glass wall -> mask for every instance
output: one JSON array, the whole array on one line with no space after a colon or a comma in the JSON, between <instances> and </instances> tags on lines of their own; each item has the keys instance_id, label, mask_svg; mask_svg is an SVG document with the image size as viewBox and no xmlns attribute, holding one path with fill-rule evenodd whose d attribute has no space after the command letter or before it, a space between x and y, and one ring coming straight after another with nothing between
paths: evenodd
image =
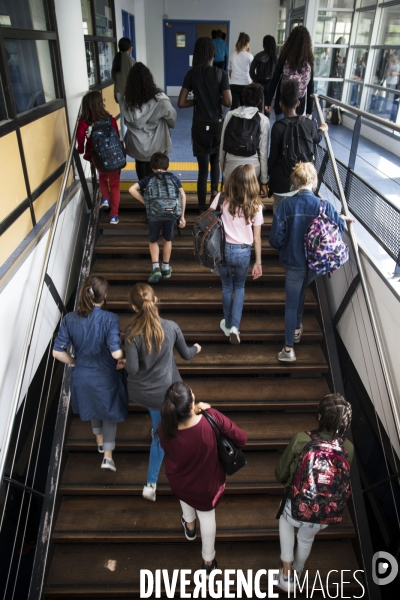
<instances>
[{"instance_id":1,"label":"glass wall","mask_svg":"<svg viewBox=\"0 0 400 600\"><path fill-rule=\"evenodd\" d=\"M114 8L114 4L113 0L81 0L83 30L85 37L85 43L87 67L87 72L89 87L97 85L101 85L111 79L111 72L112 64L116 51L116 46Z\"/></svg>"}]
</instances>

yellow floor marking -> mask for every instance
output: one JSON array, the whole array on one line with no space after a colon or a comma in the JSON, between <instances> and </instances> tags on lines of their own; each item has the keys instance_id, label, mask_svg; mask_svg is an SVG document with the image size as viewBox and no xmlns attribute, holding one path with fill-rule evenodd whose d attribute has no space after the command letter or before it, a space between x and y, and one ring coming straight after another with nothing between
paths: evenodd
<instances>
[{"instance_id":1,"label":"yellow floor marking","mask_svg":"<svg viewBox=\"0 0 400 600\"><path fill-rule=\"evenodd\" d=\"M182 181L183 189L187 192L197 192L197 181ZM120 190L123 191L128 191L129 189L133 184L137 180L133 181L121 180L120 183ZM211 188L210 183L208 183L207 186L207 191L210 192Z\"/></svg>"},{"instance_id":2,"label":"yellow floor marking","mask_svg":"<svg viewBox=\"0 0 400 600\"><path fill-rule=\"evenodd\" d=\"M198 162L171 162L169 165L169 171L198 171ZM136 170L136 162L128 162L123 170L126 171Z\"/></svg>"}]
</instances>

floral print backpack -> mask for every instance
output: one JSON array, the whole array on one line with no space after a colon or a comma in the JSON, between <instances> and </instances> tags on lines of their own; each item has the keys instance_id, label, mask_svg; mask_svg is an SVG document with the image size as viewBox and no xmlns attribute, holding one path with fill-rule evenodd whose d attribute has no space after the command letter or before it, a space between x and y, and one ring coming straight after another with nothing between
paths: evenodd
<instances>
[{"instance_id":1,"label":"floral print backpack","mask_svg":"<svg viewBox=\"0 0 400 600\"><path fill-rule=\"evenodd\" d=\"M292 79L296 79L299 83L299 97L303 98L306 94L308 84L311 78L311 67L309 63L306 63L300 71L294 70L296 69L291 69L286 61L283 67L282 78L282 82Z\"/></svg>"},{"instance_id":2,"label":"floral print backpack","mask_svg":"<svg viewBox=\"0 0 400 600\"><path fill-rule=\"evenodd\" d=\"M299 459L291 490L291 505L292 517L297 521L324 524L337 523L341 521L343 511L351 494L350 481L350 466L347 450L343 447L344 439L338 438L328 441L321 438L317 432L306 432L312 439L306 445Z\"/></svg>"},{"instance_id":3,"label":"floral print backpack","mask_svg":"<svg viewBox=\"0 0 400 600\"><path fill-rule=\"evenodd\" d=\"M348 247L343 241L338 225L325 214L326 200L321 200L320 210L319 214L311 223L306 231L304 244L307 264L309 269L319 275L333 272L340 268L349 258Z\"/></svg>"}]
</instances>

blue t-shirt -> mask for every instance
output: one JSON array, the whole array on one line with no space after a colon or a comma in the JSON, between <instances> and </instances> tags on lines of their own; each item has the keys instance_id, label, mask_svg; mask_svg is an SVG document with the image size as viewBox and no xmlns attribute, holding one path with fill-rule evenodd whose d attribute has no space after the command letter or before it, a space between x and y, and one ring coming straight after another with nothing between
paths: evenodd
<instances>
[{"instance_id":1,"label":"blue t-shirt","mask_svg":"<svg viewBox=\"0 0 400 600\"><path fill-rule=\"evenodd\" d=\"M139 182L139 187L142 191L146 189L151 178L160 174L167 173L170 175L172 180L177 184L179 189L183 187L178 177L172 173L163 171L160 173L154 173L151 175L146 176L141 180Z\"/></svg>"},{"instance_id":2,"label":"blue t-shirt","mask_svg":"<svg viewBox=\"0 0 400 600\"><path fill-rule=\"evenodd\" d=\"M221 38L215 38L217 39L213 40L215 45L216 53L214 60L214 62L221 62L225 60L225 58L229 58L228 48L226 42Z\"/></svg>"}]
</instances>

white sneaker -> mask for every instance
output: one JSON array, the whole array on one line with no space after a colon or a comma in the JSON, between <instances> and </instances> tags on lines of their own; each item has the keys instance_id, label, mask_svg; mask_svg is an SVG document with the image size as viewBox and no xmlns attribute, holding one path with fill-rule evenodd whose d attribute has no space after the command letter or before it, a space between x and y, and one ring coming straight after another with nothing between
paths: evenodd
<instances>
[{"instance_id":1,"label":"white sneaker","mask_svg":"<svg viewBox=\"0 0 400 600\"><path fill-rule=\"evenodd\" d=\"M292 576L290 578L284 577L282 567L279 571L279 577L277 587L286 592L293 592L294 588L294 580Z\"/></svg>"},{"instance_id":2,"label":"white sneaker","mask_svg":"<svg viewBox=\"0 0 400 600\"><path fill-rule=\"evenodd\" d=\"M101 465L101 469L108 470L114 472L116 471L115 463L114 463L113 459L107 458L103 458L102 464Z\"/></svg>"},{"instance_id":3,"label":"white sneaker","mask_svg":"<svg viewBox=\"0 0 400 600\"><path fill-rule=\"evenodd\" d=\"M228 337L230 336L230 332L231 330L225 326L225 319L222 319L220 323L220 327L224 334Z\"/></svg>"},{"instance_id":4,"label":"white sneaker","mask_svg":"<svg viewBox=\"0 0 400 600\"><path fill-rule=\"evenodd\" d=\"M296 360L296 355L293 348L292 348L288 351L286 351L284 347L281 352L280 351L277 355L277 359L281 362L295 362Z\"/></svg>"},{"instance_id":5,"label":"white sneaker","mask_svg":"<svg viewBox=\"0 0 400 600\"><path fill-rule=\"evenodd\" d=\"M148 483L144 486L142 496L146 499L150 501L156 501L156 490L157 484L155 483Z\"/></svg>"},{"instance_id":6,"label":"white sneaker","mask_svg":"<svg viewBox=\"0 0 400 600\"><path fill-rule=\"evenodd\" d=\"M240 343L240 337L239 335L240 333L237 328L233 326L230 330L230 343L234 345L239 345Z\"/></svg>"}]
</instances>

